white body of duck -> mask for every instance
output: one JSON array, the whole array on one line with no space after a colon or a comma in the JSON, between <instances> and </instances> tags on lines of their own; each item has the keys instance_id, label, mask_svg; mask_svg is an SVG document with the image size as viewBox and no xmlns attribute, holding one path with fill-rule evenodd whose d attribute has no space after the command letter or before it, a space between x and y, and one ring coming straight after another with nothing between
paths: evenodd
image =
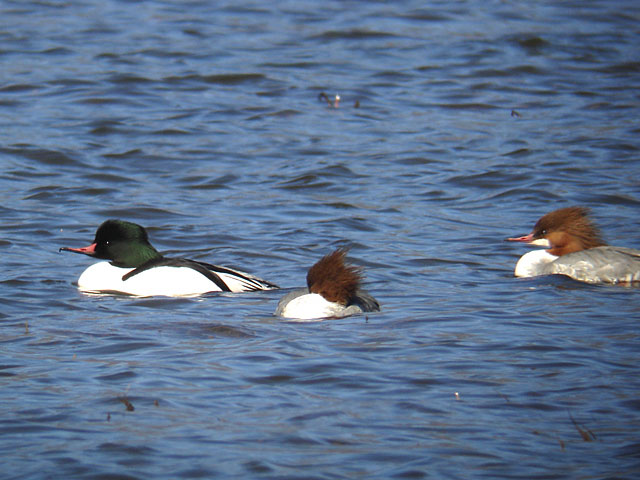
<instances>
[{"instance_id":1,"label":"white body of duck","mask_svg":"<svg viewBox=\"0 0 640 480\"><path fill-rule=\"evenodd\" d=\"M218 271L216 274L226 286L222 288L208 277L193 269L188 267L158 266L144 271L124 280L122 278L136 269L117 267L105 261L90 265L80 276L77 283L80 290L87 293L119 293L137 296L195 296L211 292L240 292L266 289L263 281L243 272L227 269L226 271L235 273L223 273ZM271 283L269 288L275 288Z\"/></svg>"}]
</instances>

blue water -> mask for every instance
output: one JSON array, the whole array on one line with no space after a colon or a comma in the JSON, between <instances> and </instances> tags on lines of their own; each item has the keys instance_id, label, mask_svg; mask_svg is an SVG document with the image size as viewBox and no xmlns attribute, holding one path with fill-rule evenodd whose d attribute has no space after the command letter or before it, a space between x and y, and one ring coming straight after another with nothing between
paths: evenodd
<instances>
[{"instance_id":1,"label":"blue water","mask_svg":"<svg viewBox=\"0 0 640 480\"><path fill-rule=\"evenodd\" d=\"M638 216L640 209L640 12L635 1L540 2L266 2L0 1L0 348L0 478L164 479L185 478L339 479L344 478L630 479L640 477L639 289L581 284L564 278L514 279L511 272L526 247L503 242L504 237L528 233L539 215L566 205L588 205L610 244L640 248ZM272 315L282 291L176 299L82 295L73 284L91 259L57 251L60 246L88 246L98 225L107 218L122 218L147 226L153 244L163 252L243 269L289 289L303 285L308 266L338 246L351 245L350 258L366 269L366 287L383 305L380 313L305 324L284 321ZM318 95L341 96L339 108L330 108Z\"/></svg>"}]
</instances>

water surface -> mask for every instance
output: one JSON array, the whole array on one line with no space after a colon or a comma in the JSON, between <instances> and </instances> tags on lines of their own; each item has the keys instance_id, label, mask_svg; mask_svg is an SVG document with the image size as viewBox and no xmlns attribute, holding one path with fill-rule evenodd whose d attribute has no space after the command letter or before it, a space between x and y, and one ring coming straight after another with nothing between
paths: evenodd
<instances>
[{"instance_id":1,"label":"water surface","mask_svg":"<svg viewBox=\"0 0 640 480\"><path fill-rule=\"evenodd\" d=\"M537 217L556 208L575 204L590 206L609 243L639 248L640 18L635 2L323 2L110 2L3 2L0 7L0 248L4 265L0 279L0 447L2 478L367 478L568 478L636 478L640 473L640 386L638 366L640 303L637 289L580 284L564 278L514 279L511 272L524 247L503 242L504 237L528 233ZM58 247L89 245L97 226L110 217L144 224L159 251L247 270L289 289L303 285L308 266L338 246L351 245L350 258L366 268L367 288L383 304L381 313L306 324L284 321L272 315L282 291L176 299L82 295L73 284L91 259L58 252ZM318 95L341 96L339 108L330 108Z\"/></svg>"}]
</instances>

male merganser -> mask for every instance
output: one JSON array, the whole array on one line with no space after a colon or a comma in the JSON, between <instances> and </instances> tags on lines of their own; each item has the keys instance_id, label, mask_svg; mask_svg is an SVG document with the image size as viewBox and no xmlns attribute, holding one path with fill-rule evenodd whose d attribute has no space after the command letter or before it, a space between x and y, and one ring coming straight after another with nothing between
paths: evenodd
<instances>
[{"instance_id":1,"label":"male merganser","mask_svg":"<svg viewBox=\"0 0 640 480\"><path fill-rule=\"evenodd\" d=\"M142 226L122 220L107 220L98 227L93 244L82 248L73 248L63 247L59 251L69 251L112 261L95 263L83 272L78 281L79 289L86 292L107 292L122 293L140 296L189 296L221 291L226 292L236 292L275 289L276 285L249 274L232 269L181 258L165 258L149 243L147 232Z\"/></svg>"},{"instance_id":2,"label":"male merganser","mask_svg":"<svg viewBox=\"0 0 640 480\"><path fill-rule=\"evenodd\" d=\"M621 247L608 246L601 238L599 231L589 218L589 209L584 207L567 207L549 213L540 218L529 235L506 239L510 241L525 242L529 244L547 247L549 250L534 250L523 255L516 264L515 277L528 277L551 274L562 274L577 280L590 283L628 283L640 281L640 250Z\"/></svg>"},{"instance_id":3,"label":"male merganser","mask_svg":"<svg viewBox=\"0 0 640 480\"><path fill-rule=\"evenodd\" d=\"M307 283L308 287L290 292L279 301L275 314L284 317L305 320L328 318L339 318L358 313L376 311L380 310L378 302L368 293L360 289L360 283L362 279L361 269L351 265L346 265L344 260L348 249L341 248L325 256L310 268L307 275Z\"/></svg>"}]
</instances>

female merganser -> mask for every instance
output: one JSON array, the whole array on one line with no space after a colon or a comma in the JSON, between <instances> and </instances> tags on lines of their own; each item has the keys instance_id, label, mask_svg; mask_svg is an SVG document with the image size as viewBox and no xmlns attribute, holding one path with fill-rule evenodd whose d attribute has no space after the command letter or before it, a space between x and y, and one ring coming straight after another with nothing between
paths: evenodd
<instances>
[{"instance_id":1,"label":"female merganser","mask_svg":"<svg viewBox=\"0 0 640 480\"><path fill-rule=\"evenodd\" d=\"M278 304L275 315L302 320L345 317L353 314L380 310L378 302L368 293L360 289L360 283L362 279L361 269L351 265L346 265L344 260L348 249L341 248L325 256L310 268L307 275L307 288L292 291L282 298Z\"/></svg>"},{"instance_id":2,"label":"female merganser","mask_svg":"<svg viewBox=\"0 0 640 480\"><path fill-rule=\"evenodd\" d=\"M582 207L567 207L549 213L540 218L529 235L506 239L510 241L525 242L529 244L547 247L549 250L534 250L523 255L516 264L515 277L528 277L551 274L563 274L576 280L592 283L628 283L640 281L640 250L606 245L601 238L599 231L589 218L589 209Z\"/></svg>"},{"instance_id":3,"label":"female merganser","mask_svg":"<svg viewBox=\"0 0 640 480\"><path fill-rule=\"evenodd\" d=\"M275 289L276 285L249 274L232 269L181 258L165 258L149 243L147 232L142 226L122 220L106 220L97 230L94 241L91 245L81 248L71 248L63 247L59 251L69 251L112 261L95 263L83 272L78 281L79 289L86 292L105 292L122 293L140 296L188 296L220 291L227 292L236 292Z\"/></svg>"}]
</instances>

